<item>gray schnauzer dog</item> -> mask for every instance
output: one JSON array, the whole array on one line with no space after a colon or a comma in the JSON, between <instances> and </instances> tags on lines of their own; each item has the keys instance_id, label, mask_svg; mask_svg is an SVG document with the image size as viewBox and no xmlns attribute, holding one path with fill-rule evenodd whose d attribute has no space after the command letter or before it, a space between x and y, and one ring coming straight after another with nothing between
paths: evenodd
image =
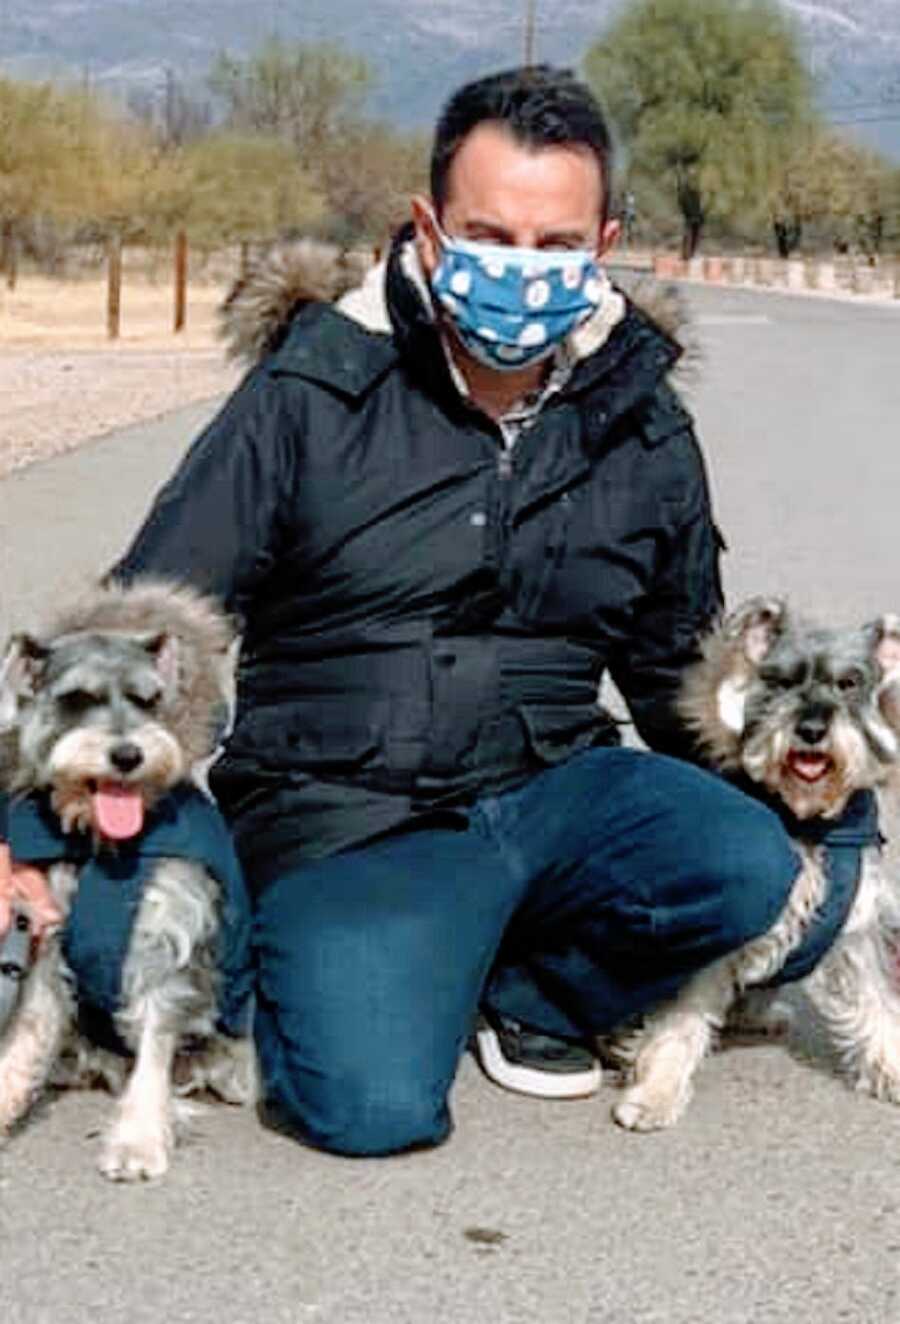
<instances>
[{"instance_id":1,"label":"gray schnauzer dog","mask_svg":"<svg viewBox=\"0 0 900 1324\"><path fill-rule=\"evenodd\" d=\"M211 601L185 588L147 580L130 588L105 587L58 615L41 637L15 636L0 667L0 777L13 798L44 795L65 834L80 834L96 851L112 852L141 833L145 817L166 794L190 780L193 768L212 751L217 710L221 710L231 632L227 620ZM122 975L116 1030L135 1057L130 1072L128 1059L89 1046L76 1032L71 978L62 957L60 932L52 935L28 971L15 1012L0 1036L0 1136L14 1128L61 1064L69 1063L68 1084L102 1079L120 1094L102 1145L99 1170L115 1181L158 1177L168 1169L177 1123L190 1109L176 1100L172 1069L179 1046L199 1040L205 1048L188 1057L189 1076L179 1094L207 1087L231 1102L250 1102L255 1088L249 1043L217 1034L214 1027L218 993L217 940L222 911L221 885L201 862L174 856L154 859L136 911ZM78 889L79 865L60 861L50 866L47 880L65 916Z\"/></svg>"},{"instance_id":2,"label":"gray schnauzer dog","mask_svg":"<svg viewBox=\"0 0 900 1324\"><path fill-rule=\"evenodd\" d=\"M786 906L772 929L694 978L674 1001L658 1011L623 1046L628 1073L626 1089L613 1111L615 1119L628 1130L649 1131L674 1125L690 1101L694 1072L742 994L753 1008L753 989L771 980L800 946L829 888L821 847L814 844L813 822L838 818L855 791L883 786L900 768L900 618L888 615L857 630L818 629L797 620L782 601L756 598L739 607L706 641L702 660L685 675L680 709L713 764L723 772L745 776L785 803L794 818L792 833L802 864ZM892 974L890 936L900 930L900 896L883 872L878 845L864 847L860 879L850 911L836 942L802 983L830 1035L844 1071L858 1090L900 1104L900 1000ZM758 988L759 1013L770 995Z\"/></svg>"}]
</instances>

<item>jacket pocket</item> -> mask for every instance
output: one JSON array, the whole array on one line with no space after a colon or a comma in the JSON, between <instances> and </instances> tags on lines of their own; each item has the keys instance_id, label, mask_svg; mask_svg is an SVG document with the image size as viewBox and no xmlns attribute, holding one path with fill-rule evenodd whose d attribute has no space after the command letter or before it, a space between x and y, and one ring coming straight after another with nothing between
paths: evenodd
<instances>
[{"instance_id":1,"label":"jacket pocket","mask_svg":"<svg viewBox=\"0 0 900 1324\"><path fill-rule=\"evenodd\" d=\"M326 700L297 702L256 708L241 717L227 745L228 761L249 761L261 768L286 771L297 770L338 773L358 768L376 759L383 745L386 714L383 705L369 706L364 712L356 711L347 701L331 702Z\"/></svg>"},{"instance_id":2,"label":"jacket pocket","mask_svg":"<svg viewBox=\"0 0 900 1324\"><path fill-rule=\"evenodd\" d=\"M544 764L553 765L564 761L576 753L598 744L611 745L619 743L618 729L612 718L601 707L575 708L559 705L530 704L520 705L518 712L523 724L529 746L536 757Z\"/></svg>"}]
</instances>

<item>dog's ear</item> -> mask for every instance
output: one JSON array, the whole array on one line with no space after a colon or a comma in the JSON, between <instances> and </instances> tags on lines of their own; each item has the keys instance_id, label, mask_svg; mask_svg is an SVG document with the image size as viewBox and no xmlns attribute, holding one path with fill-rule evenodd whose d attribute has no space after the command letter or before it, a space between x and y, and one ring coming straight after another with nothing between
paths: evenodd
<instances>
[{"instance_id":1,"label":"dog's ear","mask_svg":"<svg viewBox=\"0 0 900 1324\"><path fill-rule=\"evenodd\" d=\"M886 614L864 627L870 641L871 655L878 669L880 678L876 695L877 704L884 718L895 731L900 732L900 615Z\"/></svg>"},{"instance_id":2,"label":"dog's ear","mask_svg":"<svg viewBox=\"0 0 900 1324\"><path fill-rule=\"evenodd\" d=\"M873 657L879 667L882 677L886 680L892 677L896 679L900 678L900 616L889 613L868 624L865 628L871 639Z\"/></svg>"},{"instance_id":3,"label":"dog's ear","mask_svg":"<svg viewBox=\"0 0 900 1324\"><path fill-rule=\"evenodd\" d=\"M755 597L746 601L727 616L723 624L723 632L726 638L739 645L746 659L754 666L758 666L769 651L774 641L784 631L787 615L787 605L782 599Z\"/></svg>"},{"instance_id":4,"label":"dog's ear","mask_svg":"<svg viewBox=\"0 0 900 1324\"><path fill-rule=\"evenodd\" d=\"M171 701L177 694L181 679L180 646L177 636L168 632L161 632L142 641L145 648L152 658L156 669L163 682L166 699Z\"/></svg>"},{"instance_id":5,"label":"dog's ear","mask_svg":"<svg viewBox=\"0 0 900 1324\"><path fill-rule=\"evenodd\" d=\"M722 658L724 664L719 675L716 692L716 708L719 721L731 734L740 736L744 730L747 689L755 671L785 626L787 608L782 599L755 597L744 602L727 616L721 627L721 637L726 646Z\"/></svg>"},{"instance_id":6,"label":"dog's ear","mask_svg":"<svg viewBox=\"0 0 900 1324\"><path fill-rule=\"evenodd\" d=\"M699 743L715 765L721 769L741 767L741 744L745 729L747 700L756 679L756 670L778 638L788 627L788 609L783 599L758 596L745 601L728 615L703 641L701 659L685 671L678 703L679 712L696 735Z\"/></svg>"},{"instance_id":7,"label":"dog's ear","mask_svg":"<svg viewBox=\"0 0 900 1324\"><path fill-rule=\"evenodd\" d=\"M23 699L32 698L37 691L50 648L30 635L19 634L12 637L0 665L0 729L12 726L17 718L19 706Z\"/></svg>"}]
</instances>

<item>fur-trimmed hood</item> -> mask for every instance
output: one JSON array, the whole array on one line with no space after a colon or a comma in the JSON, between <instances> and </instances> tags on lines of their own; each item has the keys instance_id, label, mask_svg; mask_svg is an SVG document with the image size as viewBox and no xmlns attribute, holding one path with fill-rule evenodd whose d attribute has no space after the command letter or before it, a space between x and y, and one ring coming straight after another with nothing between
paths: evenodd
<instances>
[{"instance_id":1,"label":"fur-trimmed hood","mask_svg":"<svg viewBox=\"0 0 900 1324\"><path fill-rule=\"evenodd\" d=\"M366 273L366 261L361 255L348 253L334 245L312 240L301 240L294 243L273 247L250 263L229 292L219 310L219 335L225 342L228 356L252 365L279 346L297 312L310 302L334 302L347 292L360 286Z\"/></svg>"},{"instance_id":2,"label":"fur-trimmed hood","mask_svg":"<svg viewBox=\"0 0 900 1324\"><path fill-rule=\"evenodd\" d=\"M342 313L372 331L389 335L391 331L385 288L387 262L367 266L364 254L346 252L336 246L312 240L304 240L274 247L253 262L235 284L221 306L219 334L226 343L228 356L252 366L281 344L296 313L310 302L334 302ZM618 273L613 289L636 306L683 350L680 370L696 362L697 348L693 340L691 321L685 298L677 286L660 282L647 273ZM607 325L600 331L603 341L621 317L621 312L611 318L606 310ZM411 256L403 263L408 272L414 260Z\"/></svg>"}]
</instances>

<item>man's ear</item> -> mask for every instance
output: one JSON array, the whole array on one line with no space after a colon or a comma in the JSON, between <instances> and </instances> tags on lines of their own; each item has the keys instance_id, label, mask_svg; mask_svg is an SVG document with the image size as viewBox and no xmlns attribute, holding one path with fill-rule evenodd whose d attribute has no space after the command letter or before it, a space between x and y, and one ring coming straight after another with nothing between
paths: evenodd
<instances>
[{"instance_id":1,"label":"man's ear","mask_svg":"<svg viewBox=\"0 0 900 1324\"><path fill-rule=\"evenodd\" d=\"M411 200L412 219L415 231L415 241L420 261L427 277L431 277L440 260L440 246L435 224L433 203L424 195L414 195Z\"/></svg>"},{"instance_id":2,"label":"man's ear","mask_svg":"<svg viewBox=\"0 0 900 1324\"><path fill-rule=\"evenodd\" d=\"M21 700L34 697L38 689L46 660L50 652L49 646L27 634L19 634L12 637L0 665L0 729L11 726L15 722Z\"/></svg>"},{"instance_id":3,"label":"man's ear","mask_svg":"<svg viewBox=\"0 0 900 1324\"><path fill-rule=\"evenodd\" d=\"M621 222L616 219L608 219L599 228L596 255L598 260L603 259L616 245L620 238L622 230Z\"/></svg>"}]
</instances>

